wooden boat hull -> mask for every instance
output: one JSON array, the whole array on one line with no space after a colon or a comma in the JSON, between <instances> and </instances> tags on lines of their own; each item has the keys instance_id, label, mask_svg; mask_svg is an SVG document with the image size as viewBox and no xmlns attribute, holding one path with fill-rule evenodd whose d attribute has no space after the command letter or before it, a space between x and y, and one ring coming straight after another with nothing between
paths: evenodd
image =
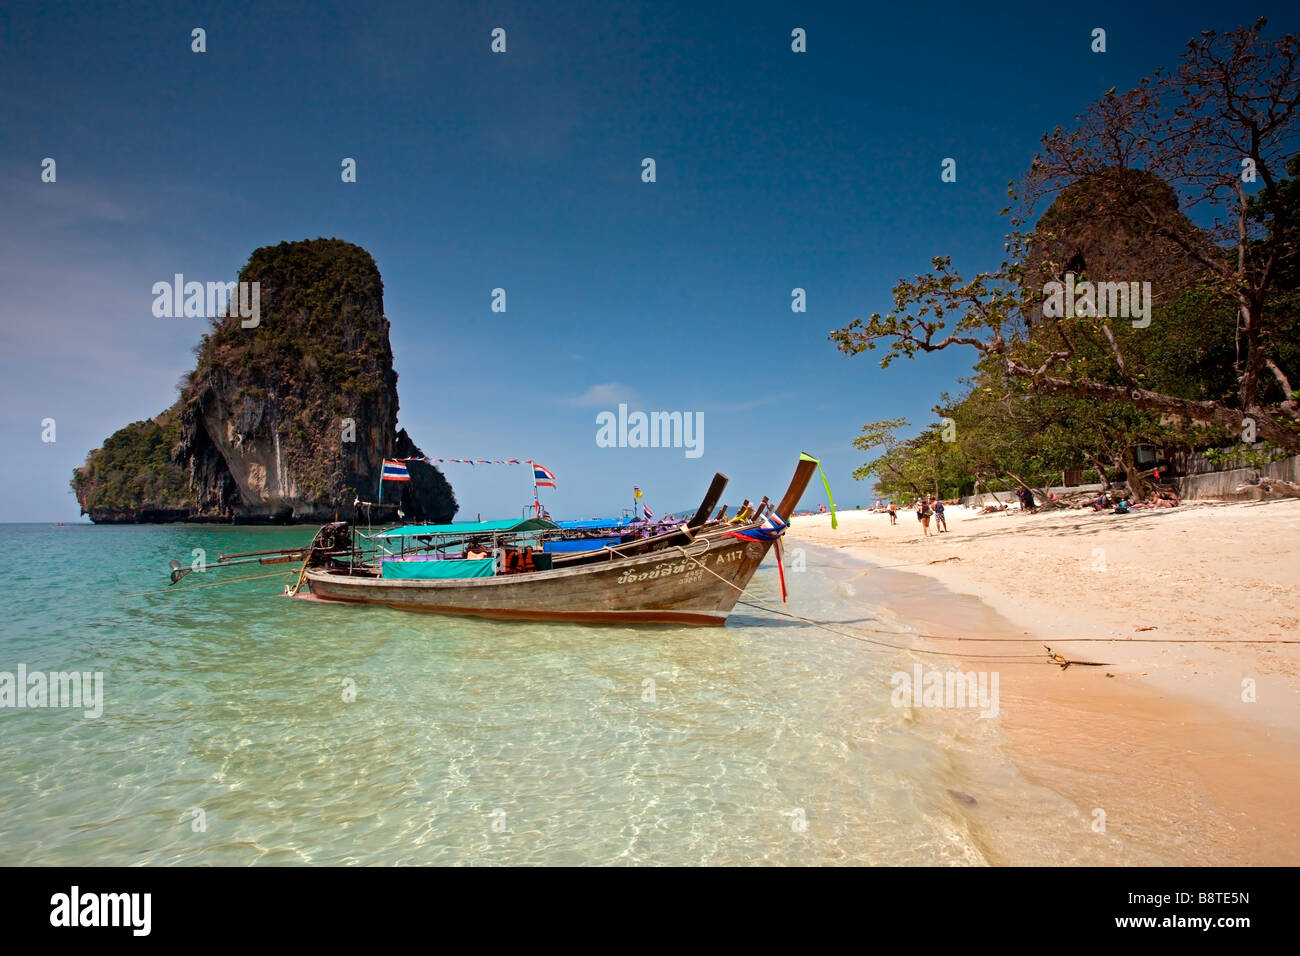
<instances>
[{"instance_id":1,"label":"wooden boat hull","mask_svg":"<svg viewBox=\"0 0 1300 956\"><path fill-rule=\"evenodd\" d=\"M506 620L553 621L588 623L659 623L701 626L722 626L769 549L772 543L712 534L682 546L570 568L484 578L419 580L387 579L340 570L308 569L305 577L313 595L320 600L388 606L408 610Z\"/></svg>"}]
</instances>

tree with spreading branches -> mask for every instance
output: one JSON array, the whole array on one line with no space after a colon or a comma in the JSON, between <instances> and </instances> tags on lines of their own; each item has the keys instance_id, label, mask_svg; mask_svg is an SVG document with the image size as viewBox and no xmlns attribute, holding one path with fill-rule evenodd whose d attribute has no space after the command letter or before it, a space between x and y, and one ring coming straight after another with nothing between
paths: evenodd
<instances>
[{"instance_id":1,"label":"tree with spreading branches","mask_svg":"<svg viewBox=\"0 0 1300 956\"><path fill-rule=\"evenodd\" d=\"M894 286L892 310L832 331L831 340L849 355L885 346L882 368L901 357L968 346L1029 393L1116 402L1166 418L1256 436L1292 453L1300 452L1300 398L1292 384L1300 373L1295 286L1300 215L1296 152L1300 104L1300 37L1264 38L1264 19L1252 27L1193 39L1176 71L1159 71L1125 93L1108 92L1068 129L1058 128L1043 138L1039 154L1011 195L1018 208L1001 267L965 280L946 256L935 257L930 272ZM1067 194L1085 188L1087 212L1106 229L1147 242L1151 258L1132 262L1135 271L1149 270L1161 321L1171 325L1150 335L1150 327L1087 310L1068 316L1044 308L1045 283L1077 271L1098 282L1128 277L1101 275L1074 259L1049 222L1039 233L1019 232L1045 200ZM1162 355L1195 353L1197 335L1208 336L1200 321L1218 322L1221 315L1234 327L1230 388L1185 378L1174 382L1160 364ZM1188 296L1203 298L1201 310L1187 310Z\"/></svg>"}]
</instances>

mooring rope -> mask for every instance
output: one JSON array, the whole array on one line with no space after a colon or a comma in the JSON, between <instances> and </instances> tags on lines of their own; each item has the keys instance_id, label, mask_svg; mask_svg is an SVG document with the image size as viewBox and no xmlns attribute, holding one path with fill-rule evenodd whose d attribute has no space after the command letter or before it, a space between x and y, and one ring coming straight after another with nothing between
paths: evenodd
<instances>
[{"instance_id":1,"label":"mooring rope","mask_svg":"<svg viewBox=\"0 0 1300 956\"><path fill-rule=\"evenodd\" d=\"M175 594L197 589L213 587L245 581L259 580L289 574L298 573L290 570L282 570L273 572L226 579L205 584L196 584L178 588L171 587L131 594L124 594L120 597L129 598L161 593L168 594Z\"/></svg>"},{"instance_id":2,"label":"mooring rope","mask_svg":"<svg viewBox=\"0 0 1300 956\"><path fill-rule=\"evenodd\" d=\"M1064 666L1062 661L1051 659L1043 660L1041 655L985 655L931 650L896 644L843 631L831 626L834 622L824 622L798 615L791 612L757 603L758 597L720 575L687 553L683 546L674 546L684 557L738 592L741 596L756 599L750 602L737 599L737 603L760 610L768 611L860 642L892 649L939 656L959 658L965 660L996 660ZM1094 665L1098 662L1066 661L1064 665L1070 663ZM917 635L924 638L928 635Z\"/></svg>"},{"instance_id":3,"label":"mooring rope","mask_svg":"<svg viewBox=\"0 0 1300 956\"><path fill-rule=\"evenodd\" d=\"M966 660L998 660L1010 662L1042 664L1057 666L1073 664L1096 666L1104 662L1043 660L1042 655L1010 654L976 654L924 649L909 645L898 644L845 631L831 626L840 622L826 622L804 617L784 610L746 601L737 601L745 606L767 611L810 625L853 640L886 648L933 656L950 657ZM932 635L916 634L922 638L928 638Z\"/></svg>"}]
</instances>

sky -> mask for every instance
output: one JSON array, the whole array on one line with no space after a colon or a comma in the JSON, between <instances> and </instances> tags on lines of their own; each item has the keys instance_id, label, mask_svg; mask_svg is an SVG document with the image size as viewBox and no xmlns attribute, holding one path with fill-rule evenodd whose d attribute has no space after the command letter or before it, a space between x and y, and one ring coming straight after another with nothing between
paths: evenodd
<instances>
[{"instance_id":1,"label":"sky","mask_svg":"<svg viewBox=\"0 0 1300 956\"><path fill-rule=\"evenodd\" d=\"M715 470L732 478L725 500L781 495L801 450L821 459L840 508L870 504L871 488L851 475L868 456L851 445L866 421L902 417L918 432L940 396L970 371L973 354L962 349L878 368L879 353L845 357L827 339L831 330L890 307L892 284L945 254L965 273L995 267L1002 258L1007 184L1025 171L1044 132L1069 121L1113 85L1123 89L1177 60L1190 37L1270 17L1270 35L1297 27L1283 3L1248 9L1211 3L1000 4L985 12L968 5L609 3L33 3L0 12L0 521L82 521L68 483L74 468L115 429L170 407L206 320L154 317L152 285L180 273L203 282L232 280L255 248L284 241L334 236L367 248L381 270L399 385L399 422L429 457L534 458L556 473L558 488L541 496L557 518L617 514L639 484L653 510L686 510L699 502ZM597 414L619 407L704 416L702 450L598 446ZM465 518L515 515L533 494L525 468L445 465ZM468 401L447 385L470 378L482 384ZM956 159L956 182L941 181L943 159ZM56 182L41 182L44 158L56 160ZM356 182L342 182L343 158L356 160ZM205 30L206 53L192 52L192 29ZM791 311L793 289L806 290L806 312ZM493 29L505 30L506 52L491 51ZM506 290L506 312L491 311L495 288ZM794 29L806 31L806 53L791 50ZM1096 27L1106 30L1106 52L1091 51ZM643 182L643 159L655 159L655 182ZM825 500L816 482L802 506Z\"/></svg>"}]
</instances>

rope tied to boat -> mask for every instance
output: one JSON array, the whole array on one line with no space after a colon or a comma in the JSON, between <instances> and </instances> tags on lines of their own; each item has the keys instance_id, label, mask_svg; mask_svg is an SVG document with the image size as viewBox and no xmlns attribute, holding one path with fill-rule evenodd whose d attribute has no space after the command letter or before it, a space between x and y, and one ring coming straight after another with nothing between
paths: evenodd
<instances>
[{"instance_id":1,"label":"rope tied to boat","mask_svg":"<svg viewBox=\"0 0 1300 956\"><path fill-rule=\"evenodd\" d=\"M228 578L203 584L192 584L179 587L172 587L120 595L125 598L137 597L155 594L175 594L187 592L191 590L214 587L241 582L259 580L275 577L280 577L296 573L286 569L262 574L249 575L233 578Z\"/></svg>"},{"instance_id":2,"label":"rope tied to boat","mask_svg":"<svg viewBox=\"0 0 1300 956\"><path fill-rule=\"evenodd\" d=\"M1064 668L1072 664L1103 666L1102 662L1071 661L1049 651L1049 658L1044 661L1040 655L973 654L924 649L847 632L832 626L835 622L826 622L804 617L788 611L758 603L762 599L718 574L687 552L684 546L676 545L675 549L680 552L683 558L693 563L739 593L740 597L750 597L752 601L736 600L739 604L780 615L812 626L821 628L842 637L885 648L935 656L956 658L966 660L998 660L1015 663L1045 664ZM778 567L782 567L778 553ZM917 635L926 639L931 635ZM784 590L784 580L782 571L782 582Z\"/></svg>"}]
</instances>

